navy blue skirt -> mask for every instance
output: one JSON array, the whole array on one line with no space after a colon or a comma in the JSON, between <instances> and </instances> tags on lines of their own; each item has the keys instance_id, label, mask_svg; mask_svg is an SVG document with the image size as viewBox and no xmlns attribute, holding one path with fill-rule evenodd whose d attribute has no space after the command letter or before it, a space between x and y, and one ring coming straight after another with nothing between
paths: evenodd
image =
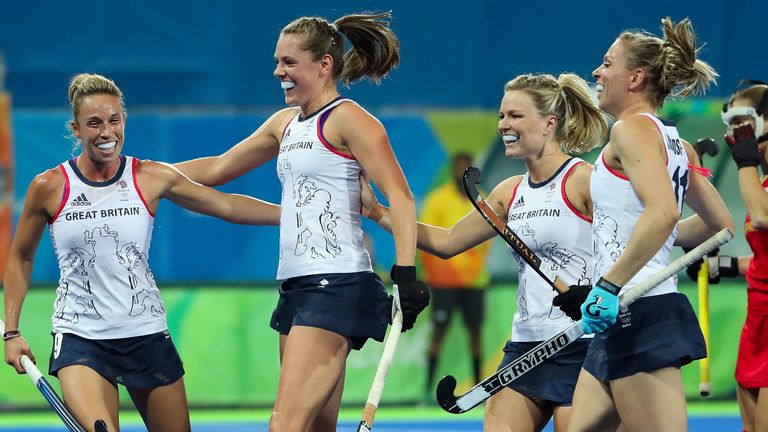
<instances>
[{"instance_id":1,"label":"navy blue skirt","mask_svg":"<svg viewBox=\"0 0 768 432\"><path fill-rule=\"evenodd\" d=\"M312 275L290 278L282 282L279 291L280 295L277 306L272 315L270 327L282 334L288 335L292 326L296 325L320 328L345 336L351 341L352 349L360 350L369 337L382 342L387 328L390 305L386 291L378 275L372 272L356 272Z\"/></svg>"},{"instance_id":2,"label":"navy blue skirt","mask_svg":"<svg viewBox=\"0 0 768 432\"><path fill-rule=\"evenodd\" d=\"M93 369L114 385L121 384L128 388L154 388L171 384L179 380L185 373L182 362L168 331L153 334L126 338L98 340L84 338L73 334L63 333L54 334L54 344L49 363L49 374L56 377L59 370L67 366L82 365Z\"/></svg>"},{"instance_id":3,"label":"navy blue skirt","mask_svg":"<svg viewBox=\"0 0 768 432\"><path fill-rule=\"evenodd\" d=\"M626 312L620 313L615 323L603 332L595 335L584 362L584 369L600 380L605 382L633 375L640 372L649 372L668 367L681 367L695 360L706 357L706 346L696 316L686 296L679 293L672 293L641 298L631 304Z\"/></svg>"},{"instance_id":4,"label":"navy blue skirt","mask_svg":"<svg viewBox=\"0 0 768 432\"><path fill-rule=\"evenodd\" d=\"M549 402L557 406L570 406L578 377L591 339L578 339L553 356L521 376L506 386L533 400ZM537 346L540 342L516 342L508 341L504 349L505 355L497 371Z\"/></svg>"}]
</instances>

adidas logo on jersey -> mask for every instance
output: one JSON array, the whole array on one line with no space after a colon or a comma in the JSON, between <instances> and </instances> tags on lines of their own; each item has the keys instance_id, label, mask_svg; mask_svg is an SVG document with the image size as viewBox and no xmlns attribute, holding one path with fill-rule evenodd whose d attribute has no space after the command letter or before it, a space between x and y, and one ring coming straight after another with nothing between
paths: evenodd
<instances>
[{"instance_id":1,"label":"adidas logo on jersey","mask_svg":"<svg viewBox=\"0 0 768 432\"><path fill-rule=\"evenodd\" d=\"M90 202L87 198L84 193L81 193L80 195L73 199L72 203L71 201L71 206L90 206L91 204Z\"/></svg>"},{"instance_id":2,"label":"adidas logo on jersey","mask_svg":"<svg viewBox=\"0 0 768 432\"><path fill-rule=\"evenodd\" d=\"M525 205L524 198L522 195L513 205L511 209L511 210L515 210Z\"/></svg>"}]
</instances>

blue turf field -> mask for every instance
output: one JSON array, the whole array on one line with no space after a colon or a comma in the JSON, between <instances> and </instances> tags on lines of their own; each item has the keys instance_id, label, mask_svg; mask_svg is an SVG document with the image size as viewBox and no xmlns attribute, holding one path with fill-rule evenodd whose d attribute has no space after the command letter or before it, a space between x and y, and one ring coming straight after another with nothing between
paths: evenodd
<instances>
[{"instance_id":1,"label":"blue turf field","mask_svg":"<svg viewBox=\"0 0 768 432\"><path fill-rule=\"evenodd\" d=\"M468 420L454 419L446 420L435 420L402 421L394 420L382 420L374 425L374 431L423 432L481 431L482 431L482 422L476 419ZM689 418L689 432L710 432L741 431L740 419L736 416L724 416L710 417L697 415ZM219 431L236 432L264 432L268 430L266 422L237 422L233 423L225 422L197 422L193 422L193 430L197 432L215 432ZM20 425L15 426L11 425L0 426L0 432L59 432L65 430L63 425L44 426ZM354 432L357 426L357 422L341 422L337 431L348 432ZM131 424L121 428L121 432L141 432L147 429L135 424ZM548 432L553 432L551 425L544 430Z\"/></svg>"}]
</instances>

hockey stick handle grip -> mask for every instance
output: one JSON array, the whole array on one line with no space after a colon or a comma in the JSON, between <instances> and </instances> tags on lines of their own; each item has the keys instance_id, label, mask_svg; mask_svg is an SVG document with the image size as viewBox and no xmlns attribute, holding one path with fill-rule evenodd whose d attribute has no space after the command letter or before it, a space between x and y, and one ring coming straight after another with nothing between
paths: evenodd
<instances>
[{"instance_id":1,"label":"hockey stick handle grip","mask_svg":"<svg viewBox=\"0 0 768 432\"><path fill-rule=\"evenodd\" d=\"M33 383L37 384L38 380L42 378L42 374L40 370L36 366L28 356L24 355L21 358L21 364L26 372Z\"/></svg>"},{"instance_id":2,"label":"hockey stick handle grip","mask_svg":"<svg viewBox=\"0 0 768 432\"><path fill-rule=\"evenodd\" d=\"M552 286L558 294L562 294L568 291L569 290L569 286L564 283L559 277L556 277L552 283Z\"/></svg>"},{"instance_id":3,"label":"hockey stick handle grip","mask_svg":"<svg viewBox=\"0 0 768 432\"><path fill-rule=\"evenodd\" d=\"M625 307L633 302L645 294L660 283L682 271L702 257L716 248L732 239L734 234L727 228L722 230L670 264L646 280L631 288L621 295L621 306Z\"/></svg>"}]
</instances>

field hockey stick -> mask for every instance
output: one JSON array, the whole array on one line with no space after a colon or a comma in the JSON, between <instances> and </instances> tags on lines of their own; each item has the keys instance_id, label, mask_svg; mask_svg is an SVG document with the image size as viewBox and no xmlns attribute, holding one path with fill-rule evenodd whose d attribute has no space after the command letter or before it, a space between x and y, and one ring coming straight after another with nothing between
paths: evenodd
<instances>
[{"instance_id":1,"label":"field hockey stick","mask_svg":"<svg viewBox=\"0 0 768 432\"><path fill-rule=\"evenodd\" d=\"M457 414L465 413L498 392L510 383L540 364L550 358L584 334L580 320L549 339L541 343L535 347L478 384L465 393L457 397L454 393L456 386L456 379L449 375L442 378L438 384L436 392L437 401L444 410L450 413ZM664 281L680 272L712 250L727 242L733 237L733 233L726 228L659 271L643 282L633 287L619 296L621 308L625 308L637 299Z\"/></svg>"},{"instance_id":2,"label":"field hockey stick","mask_svg":"<svg viewBox=\"0 0 768 432\"><path fill-rule=\"evenodd\" d=\"M709 319L709 272L707 259L703 259L701 267L698 274L698 300L699 322L705 342L707 353L707 357L699 360L699 392L700 396L705 397L709 396L711 391L710 372L710 342Z\"/></svg>"},{"instance_id":3,"label":"field hockey stick","mask_svg":"<svg viewBox=\"0 0 768 432\"><path fill-rule=\"evenodd\" d=\"M85 428L80 425L75 418L69 411L58 395L36 366L28 356L24 355L21 358L21 364L29 377L46 400L54 410L67 427L70 432L85 432ZM4 333L5 329L3 321L0 319L0 333Z\"/></svg>"},{"instance_id":4,"label":"field hockey stick","mask_svg":"<svg viewBox=\"0 0 768 432\"><path fill-rule=\"evenodd\" d=\"M481 182L483 178L482 172L477 167L470 167L465 170L463 177L463 184L465 193L474 206L483 217L514 251L537 273L554 289L560 294L564 293L568 290L568 286L553 272L542 265L541 260L507 224L493 209L492 207L477 190L477 183Z\"/></svg>"},{"instance_id":5,"label":"field hockey stick","mask_svg":"<svg viewBox=\"0 0 768 432\"><path fill-rule=\"evenodd\" d=\"M384 348L364 409L361 421L356 432L368 432L372 431L374 418L382 395L384 386L401 332L403 321L403 317L397 285L393 283L393 305L395 312L389 333L384 344Z\"/></svg>"}]
</instances>

